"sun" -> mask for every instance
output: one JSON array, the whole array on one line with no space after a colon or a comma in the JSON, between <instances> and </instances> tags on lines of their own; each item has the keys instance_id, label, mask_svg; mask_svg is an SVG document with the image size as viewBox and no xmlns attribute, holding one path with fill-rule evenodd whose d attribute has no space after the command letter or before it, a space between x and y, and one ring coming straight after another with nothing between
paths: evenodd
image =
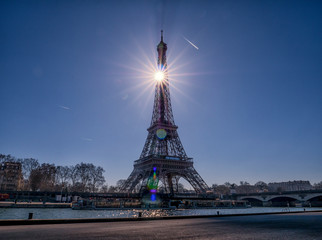
<instances>
[{"instance_id":1,"label":"sun","mask_svg":"<svg viewBox=\"0 0 322 240\"><path fill-rule=\"evenodd\" d=\"M164 72L162 71L157 71L154 76L154 79L158 81L162 81L165 77Z\"/></svg>"}]
</instances>

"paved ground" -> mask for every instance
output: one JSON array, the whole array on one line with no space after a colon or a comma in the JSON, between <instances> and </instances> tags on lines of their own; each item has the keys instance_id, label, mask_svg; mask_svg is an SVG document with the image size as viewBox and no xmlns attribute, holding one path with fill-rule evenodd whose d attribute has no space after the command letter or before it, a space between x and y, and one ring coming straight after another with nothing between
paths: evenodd
<instances>
[{"instance_id":1,"label":"paved ground","mask_svg":"<svg viewBox=\"0 0 322 240\"><path fill-rule=\"evenodd\" d=\"M88 223L66 224L33 225L13 226L0 226L0 239L76 239L80 240L85 239L153 239L220 239L272 239L276 240L283 239L306 239L304 240L322 239L322 213L304 213L300 214L266 215L210 218L160 220L146 221L124 222Z\"/></svg>"}]
</instances>

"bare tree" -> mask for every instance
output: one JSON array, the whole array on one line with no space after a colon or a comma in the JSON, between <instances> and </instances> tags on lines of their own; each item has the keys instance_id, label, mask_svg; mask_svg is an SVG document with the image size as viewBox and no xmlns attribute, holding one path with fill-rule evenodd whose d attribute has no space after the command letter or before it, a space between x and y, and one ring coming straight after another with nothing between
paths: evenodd
<instances>
[{"instance_id":1,"label":"bare tree","mask_svg":"<svg viewBox=\"0 0 322 240\"><path fill-rule=\"evenodd\" d=\"M105 179L103 175L104 171L105 170L101 167L97 167L90 163L85 163L81 162L83 163L78 164L71 170L70 175L72 180L72 184L75 191L76 185L77 187L77 191L85 192L89 191L94 192L98 190L100 186L101 186L105 183Z\"/></svg>"},{"instance_id":2,"label":"bare tree","mask_svg":"<svg viewBox=\"0 0 322 240\"><path fill-rule=\"evenodd\" d=\"M40 168L36 168L38 169L33 169L30 174L29 179L29 186L31 190L31 191L35 191L40 190L41 184L43 180L43 176L40 170Z\"/></svg>"},{"instance_id":3,"label":"bare tree","mask_svg":"<svg viewBox=\"0 0 322 240\"><path fill-rule=\"evenodd\" d=\"M315 189L322 189L322 181L318 183L316 183L313 185Z\"/></svg>"},{"instance_id":4,"label":"bare tree","mask_svg":"<svg viewBox=\"0 0 322 240\"><path fill-rule=\"evenodd\" d=\"M9 154L9 155L0 154L0 163L5 162L16 162L17 160L17 159Z\"/></svg>"},{"instance_id":5,"label":"bare tree","mask_svg":"<svg viewBox=\"0 0 322 240\"><path fill-rule=\"evenodd\" d=\"M71 190L74 191L80 191L75 188L75 187L79 179L79 176L77 171L77 167L75 166L70 166L69 169L69 178L71 181Z\"/></svg>"},{"instance_id":6,"label":"bare tree","mask_svg":"<svg viewBox=\"0 0 322 240\"><path fill-rule=\"evenodd\" d=\"M39 190L42 191L53 191L55 187L56 183L56 168L54 164L43 163L40 167L37 168L32 170L30 175L29 178L30 186L33 191Z\"/></svg>"},{"instance_id":7,"label":"bare tree","mask_svg":"<svg viewBox=\"0 0 322 240\"><path fill-rule=\"evenodd\" d=\"M225 185L223 185L213 184L212 187L214 193L221 196L223 195L227 195L230 194L230 188Z\"/></svg>"},{"instance_id":8,"label":"bare tree","mask_svg":"<svg viewBox=\"0 0 322 240\"><path fill-rule=\"evenodd\" d=\"M108 186L109 185L105 184L101 186L99 190L100 193L108 193Z\"/></svg>"},{"instance_id":9,"label":"bare tree","mask_svg":"<svg viewBox=\"0 0 322 240\"><path fill-rule=\"evenodd\" d=\"M24 180L24 184L23 189L26 190L30 190L31 186L30 185L30 176L32 171L38 168L39 168L40 165L37 159L31 158L26 158L21 160L22 168L22 172Z\"/></svg>"},{"instance_id":10,"label":"bare tree","mask_svg":"<svg viewBox=\"0 0 322 240\"><path fill-rule=\"evenodd\" d=\"M105 171L101 166L97 167L92 164L91 163L89 170L90 170L91 180L91 190L92 192L96 192L99 188L101 186L105 183L105 179L103 175L103 174Z\"/></svg>"},{"instance_id":11,"label":"bare tree","mask_svg":"<svg viewBox=\"0 0 322 240\"><path fill-rule=\"evenodd\" d=\"M238 193L247 194L251 193L256 192L257 187L253 186L255 185L251 185L246 181L240 181L240 185L238 187L237 185L236 192Z\"/></svg>"},{"instance_id":12,"label":"bare tree","mask_svg":"<svg viewBox=\"0 0 322 240\"><path fill-rule=\"evenodd\" d=\"M258 191L261 192L268 191L268 186L265 182L261 181L257 181L259 182L255 183L255 187L257 187Z\"/></svg>"},{"instance_id":13,"label":"bare tree","mask_svg":"<svg viewBox=\"0 0 322 240\"><path fill-rule=\"evenodd\" d=\"M89 170L90 164L88 164L81 162L81 163L76 165L76 174L78 175L80 182L79 182L81 187L80 191L84 192L88 191L89 182L91 181L91 175Z\"/></svg>"},{"instance_id":14,"label":"bare tree","mask_svg":"<svg viewBox=\"0 0 322 240\"><path fill-rule=\"evenodd\" d=\"M40 165L37 159L31 158L26 158L22 160L22 165L23 175L25 179L28 179L31 173L31 171L39 167Z\"/></svg>"},{"instance_id":15,"label":"bare tree","mask_svg":"<svg viewBox=\"0 0 322 240\"><path fill-rule=\"evenodd\" d=\"M108 190L109 193L112 193L117 192L117 187L115 186L110 186Z\"/></svg>"},{"instance_id":16,"label":"bare tree","mask_svg":"<svg viewBox=\"0 0 322 240\"><path fill-rule=\"evenodd\" d=\"M122 186L123 186L126 181L126 179L121 179L116 182L116 186L114 187L116 187L116 191L119 191Z\"/></svg>"},{"instance_id":17,"label":"bare tree","mask_svg":"<svg viewBox=\"0 0 322 240\"><path fill-rule=\"evenodd\" d=\"M66 188L68 186L68 182L70 178L70 168L67 166L57 166L56 169L56 175L57 181L56 179L57 184L59 184L61 188Z\"/></svg>"}]
</instances>

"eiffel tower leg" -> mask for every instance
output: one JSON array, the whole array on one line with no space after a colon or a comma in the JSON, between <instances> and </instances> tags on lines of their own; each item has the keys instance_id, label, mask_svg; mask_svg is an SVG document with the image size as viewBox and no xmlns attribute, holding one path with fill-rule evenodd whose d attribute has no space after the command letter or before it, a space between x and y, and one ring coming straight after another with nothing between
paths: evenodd
<instances>
[{"instance_id":1,"label":"eiffel tower leg","mask_svg":"<svg viewBox=\"0 0 322 240\"><path fill-rule=\"evenodd\" d=\"M168 174L167 177L168 182L167 180L169 187L169 191L171 195L174 195L173 185L172 178L172 174Z\"/></svg>"},{"instance_id":2,"label":"eiffel tower leg","mask_svg":"<svg viewBox=\"0 0 322 240\"><path fill-rule=\"evenodd\" d=\"M209 188L207 185L198 173L194 168L195 167L190 167L189 169L185 171L185 176L184 178L192 185L196 192L201 193L206 193L206 192Z\"/></svg>"},{"instance_id":3,"label":"eiffel tower leg","mask_svg":"<svg viewBox=\"0 0 322 240\"><path fill-rule=\"evenodd\" d=\"M135 187L139 182L142 177L142 176L138 170L134 169L128 178L120 189L120 192L131 192L133 191Z\"/></svg>"},{"instance_id":4,"label":"eiffel tower leg","mask_svg":"<svg viewBox=\"0 0 322 240\"><path fill-rule=\"evenodd\" d=\"M180 176L175 176L174 178L173 176L173 181L175 185L175 192L178 193L179 191L179 182Z\"/></svg>"},{"instance_id":5,"label":"eiffel tower leg","mask_svg":"<svg viewBox=\"0 0 322 240\"><path fill-rule=\"evenodd\" d=\"M143 176L141 186L141 193L142 191L147 189L147 183L149 178L151 174L151 171L146 171L142 174Z\"/></svg>"}]
</instances>

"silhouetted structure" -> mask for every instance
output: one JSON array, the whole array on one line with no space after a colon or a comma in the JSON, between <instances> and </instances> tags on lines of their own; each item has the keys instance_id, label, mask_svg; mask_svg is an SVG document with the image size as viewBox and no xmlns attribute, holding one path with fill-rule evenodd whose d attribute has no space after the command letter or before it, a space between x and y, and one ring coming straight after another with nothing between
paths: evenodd
<instances>
[{"instance_id":1,"label":"silhouetted structure","mask_svg":"<svg viewBox=\"0 0 322 240\"><path fill-rule=\"evenodd\" d=\"M271 192L278 191L295 191L312 190L313 188L309 181L305 181L299 180L301 181L297 181L279 182L269 183L268 186L269 191L273 191Z\"/></svg>"},{"instance_id":2,"label":"silhouetted structure","mask_svg":"<svg viewBox=\"0 0 322 240\"><path fill-rule=\"evenodd\" d=\"M157 184L160 179L163 184L167 192L172 194L178 190L178 182L181 177L185 179L190 183L197 193L204 193L209 189L207 185L197 172L193 166L193 160L187 156L178 135L172 111L169 87L166 56L167 44L163 42L163 34L161 30L161 40L157 47L158 55L158 67L161 75L156 83L153 113L150 126L147 130L148 134L144 147L139 159L134 162L134 169L120 190L122 192L132 192L138 184L140 187L140 191L144 191L154 172L157 174Z\"/></svg>"},{"instance_id":3,"label":"silhouetted structure","mask_svg":"<svg viewBox=\"0 0 322 240\"><path fill-rule=\"evenodd\" d=\"M0 163L0 190L9 191L14 191L18 189L19 185L19 184L22 179L21 163L17 162L2 162L4 163Z\"/></svg>"}]
</instances>

